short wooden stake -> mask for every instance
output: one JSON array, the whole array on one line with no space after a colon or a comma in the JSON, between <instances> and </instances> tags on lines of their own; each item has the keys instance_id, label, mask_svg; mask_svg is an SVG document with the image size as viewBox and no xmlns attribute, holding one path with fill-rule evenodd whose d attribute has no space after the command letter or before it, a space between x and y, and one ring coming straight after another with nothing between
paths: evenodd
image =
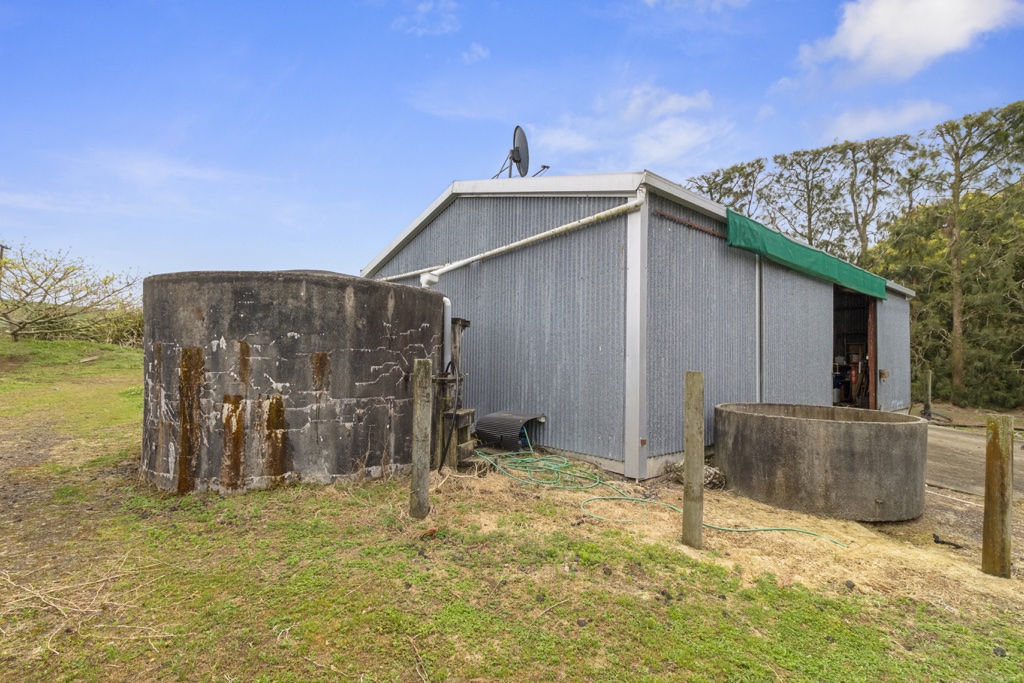
<instances>
[{"instance_id":1,"label":"short wooden stake","mask_svg":"<svg viewBox=\"0 0 1024 683\"><path fill-rule=\"evenodd\" d=\"M410 502L410 516L417 519L424 519L430 511L429 496L429 478L431 459L431 425L433 417L432 400L432 363L430 359L416 359L414 363L413 376L413 420L412 443L412 476Z\"/></svg>"},{"instance_id":2,"label":"short wooden stake","mask_svg":"<svg viewBox=\"0 0 1024 683\"><path fill-rule=\"evenodd\" d=\"M702 549L705 433L704 428L704 376L702 372L686 371L685 376L685 400L684 411L685 421L684 466L683 543L697 549Z\"/></svg>"},{"instance_id":3,"label":"short wooden stake","mask_svg":"<svg viewBox=\"0 0 1024 683\"><path fill-rule=\"evenodd\" d=\"M1013 421L1011 416L989 416L986 421L986 456L985 499L983 525L982 572L1007 579L1011 577L1011 538L1013 499Z\"/></svg>"}]
</instances>

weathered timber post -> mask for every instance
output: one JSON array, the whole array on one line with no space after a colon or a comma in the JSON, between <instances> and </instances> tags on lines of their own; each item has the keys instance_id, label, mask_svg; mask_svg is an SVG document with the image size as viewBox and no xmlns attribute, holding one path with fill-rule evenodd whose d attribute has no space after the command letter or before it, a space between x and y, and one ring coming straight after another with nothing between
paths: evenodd
<instances>
[{"instance_id":1,"label":"weathered timber post","mask_svg":"<svg viewBox=\"0 0 1024 683\"><path fill-rule=\"evenodd\" d=\"M1011 577L1011 537L1013 493L1013 419L1009 416L989 416L986 421L986 455L985 496L983 526L982 570L986 574L1007 578Z\"/></svg>"},{"instance_id":2,"label":"weathered timber post","mask_svg":"<svg viewBox=\"0 0 1024 683\"><path fill-rule=\"evenodd\" d=\"M705 433L704 428L704 376L702 372L687 371L685 375L685 398L684 411L685 421L684 468L683 543L697 549L702 549Z\"/></svg>"},{"instance_id":3,"label":"weathered timber post","mask_svg":"<svg viewBox=\"0 0 1024 683\"><path fill-rule=\"evenodd\" d=\"M413 378L413 419L412 442L412 476L410 502L410 516L417 519L424 519L430 510L429 497L429 477L431 461L431 426L433 417L432 402L432 363L430 359L416 359L414 363Z\"/></svg>"}]
</instances>

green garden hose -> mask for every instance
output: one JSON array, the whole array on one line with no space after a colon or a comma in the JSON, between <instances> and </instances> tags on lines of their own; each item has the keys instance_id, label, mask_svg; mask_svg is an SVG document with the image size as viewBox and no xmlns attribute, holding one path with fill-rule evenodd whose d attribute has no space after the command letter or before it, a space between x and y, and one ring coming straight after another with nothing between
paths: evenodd
<instances>
[{"instance_id":1,"label":"green garden hose","mask_svg":"<svg viewBox=\"0 0 1024 683\"><path fill-rule=\"evenodd\" d=\"M527 438L528 450L496 454L489 454L476 450L475 454L503 474L525 485L535 485L570 491L586 491L603 485L618 495L588 497L579 504L583 513L598 520L626 523L640 521L646 517L646 512L638 519L614 519L601 516L587 510L585 506L594 501L620 501L649 505L658 505L683 514L680 508L667 503L630 496L595 473L582 469L563 456L548 454L539 454L534 451ZM827 540L843 548L848 548L845 544L827 536L804 529L779 527L735 528L723 527L704 522L705 527L721 531L746 533L774 531L801 533Z\"/></svg>"}]
</instances>

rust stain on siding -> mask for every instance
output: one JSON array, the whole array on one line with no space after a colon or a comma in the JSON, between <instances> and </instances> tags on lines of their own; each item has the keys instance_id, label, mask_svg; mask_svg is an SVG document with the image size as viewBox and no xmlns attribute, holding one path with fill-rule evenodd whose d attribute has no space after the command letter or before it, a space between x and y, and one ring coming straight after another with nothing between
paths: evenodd
<instances>
[{"instance_id":1,"label":"rust stain on siding","mask_svg":"<svg viewBox=\"0 0 1024 683\"><path fill-rule=\"evenodd\" d=\"M194 487L195 469L199 451L202 426L200 411L200 397L203 380L203 350L199 348L183 348L181 354L179 388L179 447L177 493L181 494L191 491Z\"/></svg>"},{"instance_id":2,"label":"rust stain on siding","mask_svg":"<svg viewBox=\"0 0 1024 683\"><path fill-rule=\"evenodd\" d=\"M229 490L236 490L242 487L244 481L243 468L245 437L242 409L243 396L239 395L224 395L223 429L224 449L220 477L222 488Z\"/></svg>"}]
</instances>

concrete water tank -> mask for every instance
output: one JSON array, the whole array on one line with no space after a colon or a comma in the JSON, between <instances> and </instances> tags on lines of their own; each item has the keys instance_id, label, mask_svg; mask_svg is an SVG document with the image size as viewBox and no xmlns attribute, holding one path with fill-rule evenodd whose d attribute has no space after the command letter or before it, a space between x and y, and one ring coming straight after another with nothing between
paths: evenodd
<instances>
[{"instance_id":1,"label":"concrete water tank","mask_svg":"<svg viewBox=\"0 0 1024 683\"><path fill-rule=\"evenodd\" d=\"M740 494L774 506L831 517L862 521L895 521L913 519L924 513L928 423L924 419L901 414L842 407L787 404L722 404L715 407L715 457L725 473L728 487Z\"/></svg>"},{"instance_id":2,"label":"concrete water tank","mask_svg":"<svg viewBox=\"0 0 1024 683\"><path fill-rule=\"evenodd\" d=\"M327 483L342 477L387 474L411 462L412 400L411 371L416 358L431 358L439 366L443 341L443 296L438 292L321 271L285 271L281 272L190 272L151 276L144 281L145 398L142 470L145 477L160 488L180 492L210 489L228 491L269 487L276 483L298 480Z\"/></svg>"}]
</instances>

